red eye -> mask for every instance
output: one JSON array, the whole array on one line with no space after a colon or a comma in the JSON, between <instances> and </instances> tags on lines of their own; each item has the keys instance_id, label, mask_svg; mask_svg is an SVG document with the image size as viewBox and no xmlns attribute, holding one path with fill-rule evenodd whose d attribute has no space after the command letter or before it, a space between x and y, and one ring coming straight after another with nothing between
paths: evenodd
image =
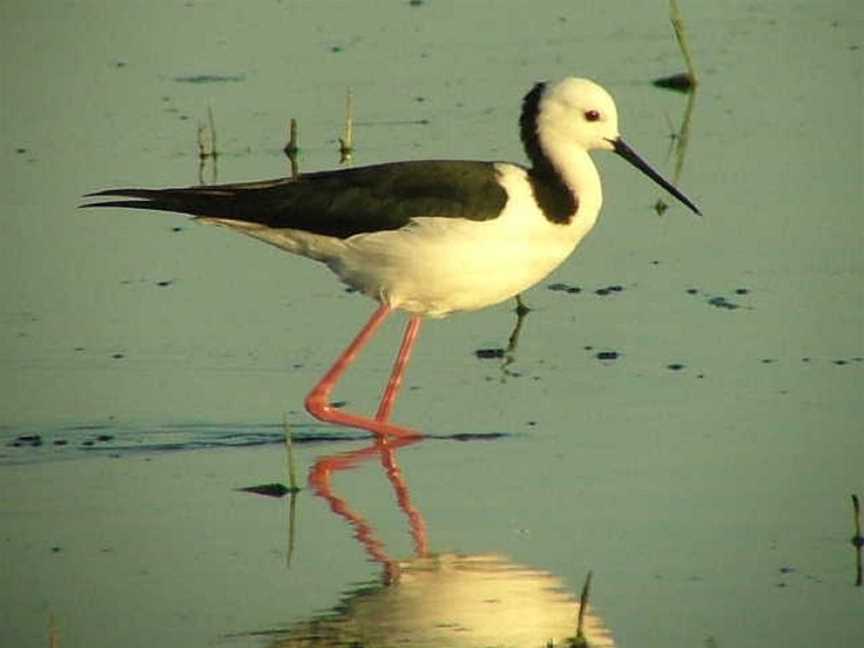
<instances>
[{"instance_id":1,"label":"red eye","mask_svg":"<svg viewBox=\"0 0 864 648\"><path fill-rule=\"evenodd\" d=\"M590 122L594 122L600 120L600 113L595 110L589 110L584 113L585 119Z\"/></svg>"}]
</instances>

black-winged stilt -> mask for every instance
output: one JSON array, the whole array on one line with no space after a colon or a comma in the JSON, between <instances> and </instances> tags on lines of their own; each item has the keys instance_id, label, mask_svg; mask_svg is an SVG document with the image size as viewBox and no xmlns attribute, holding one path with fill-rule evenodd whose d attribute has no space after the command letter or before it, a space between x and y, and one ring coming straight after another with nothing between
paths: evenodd
<instances>
[{"instance_id":1,"label":"black-winged stilt","mask_svg":"<svg viewBox=\"0 0 864 648\"><path fill-rule=\"evenodd\" d=\"M306 398L306 410L322 421L369 430L380 437L418 434L388 421L423 318L438 318L460 311L476 310L507 300L539 282L564 261L595 223L602 203L601 178L587 151L596 149L613 151L637 167L695 212L699 209L636 154L619 136L616 105L606 90L588 79L568 78L555 84L537 83L524 99L520 121L521 136L531 167L505 162L433 160L400 162L305 174L298 177L257 182L162 189L113 189L89 195L127 197L84 206L121 207L188 213L203 222L223 225L287 250L325 263L347 284L381 303L368 322ZM342 375L388 316L398 307L410 315L395 364L374 419L333 408L329 396Z\"/></svg>"}]
</instances>

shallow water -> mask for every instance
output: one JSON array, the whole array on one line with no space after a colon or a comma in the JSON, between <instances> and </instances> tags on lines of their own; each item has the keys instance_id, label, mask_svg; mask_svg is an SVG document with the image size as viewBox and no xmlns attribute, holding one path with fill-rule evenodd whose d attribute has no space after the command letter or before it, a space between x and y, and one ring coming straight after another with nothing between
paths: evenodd
<instances>
[{"instance_id":1,"label":"shallow water","mask_svg":"<svg viewBox=\"0 0 864 648\"><path fill-rule=\"evenodd\" d=\"M864 11L851 3L681 3L701 81L692 110L681 186L704 210L700 220L674 204L658 218L656 186L613 157L597 154L606 200L598 227L558 272L523 297L529 306L512 359L499 357L517 323L510 304L425 326L394 418L434 437L396 450L389 467L361 435L320 426L302 412L302 397L373 309L369 301L345 291L322 267L220 229L194 225L177 215L77 210L81 194L110 186L197 184L196 128L212 106L218 134L220 182L275 177L289 172L282 151L289 117L300 120L301 171L336 167L346 88L351 88L355 113L355 165L409 158L523 159L515 127L521 95L537 80L584 74L602 82L617 99L624 137L669 176L675 171L673 144L685 112L686 96L653 88L648 81L683 70L664 2L515 3L391 2L373 12L363 3L273 3L252 9L219 1L168 5L5 2L0 12L3 77L0 168L4 182L0 275L0 645L136 645L336 645L365 640L359 618L380 618L375 646L410 634L428 643L405 606L400 579L387 584L387 565L429 565L423 560L494 561L532 600L535 583L553 583L573 612L587 572L594 572L588 612L619 646L853 646L864 640L849 494L861 490L864 346L861 79ZM336 394L353 409L373 409L401 331L391 321ZM363 456L332 476L332 490L375 538L376 554L306 473L347 451ZM293 428L302 492L292 497L263 497L237 489L287 480L282 418ZM478 619L441 577L422 595L457 600L452 624Z\"/></svg>"}]
</instances>

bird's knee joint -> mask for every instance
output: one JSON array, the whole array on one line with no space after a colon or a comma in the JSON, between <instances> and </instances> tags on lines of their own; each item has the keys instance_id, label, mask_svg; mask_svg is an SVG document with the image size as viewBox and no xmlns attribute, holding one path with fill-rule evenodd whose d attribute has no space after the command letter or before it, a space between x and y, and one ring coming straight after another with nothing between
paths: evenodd
<instances>
[{"instance_id":1,"label":"bird's knee joint","mask_svg":"<svg viewBox=\"0 0 864 648\"><path fill-rule=\"evenodd\" d=\"M332 410L327 398L325 395L313 393L306 397L304 404L308 413L319 419L325 419Z\"/></svg>"}]
</instances>

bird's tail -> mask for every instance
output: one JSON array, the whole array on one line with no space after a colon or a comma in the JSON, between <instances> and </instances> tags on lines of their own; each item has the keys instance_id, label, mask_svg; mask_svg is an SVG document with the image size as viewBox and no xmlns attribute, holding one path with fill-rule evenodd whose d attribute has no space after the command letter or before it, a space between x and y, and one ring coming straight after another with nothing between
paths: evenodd
<instances>
[{"instance_id":1,"label":"bird's tail","mask_svg":"<svg viewBox=\"0 0 864 648\"><path fill-rule=\"evenodd\" d=\"M182 213L200 217L246 221L255 221L261 207L261 199L274 188L290 182L289 178L269 181L175 188L158 189L124 188L112 189L86 194L85 198L119 197L119 199L101 200L80 205L84 208L95 207L116 207L164 211Z\"/></svg>"}]
</instances>

